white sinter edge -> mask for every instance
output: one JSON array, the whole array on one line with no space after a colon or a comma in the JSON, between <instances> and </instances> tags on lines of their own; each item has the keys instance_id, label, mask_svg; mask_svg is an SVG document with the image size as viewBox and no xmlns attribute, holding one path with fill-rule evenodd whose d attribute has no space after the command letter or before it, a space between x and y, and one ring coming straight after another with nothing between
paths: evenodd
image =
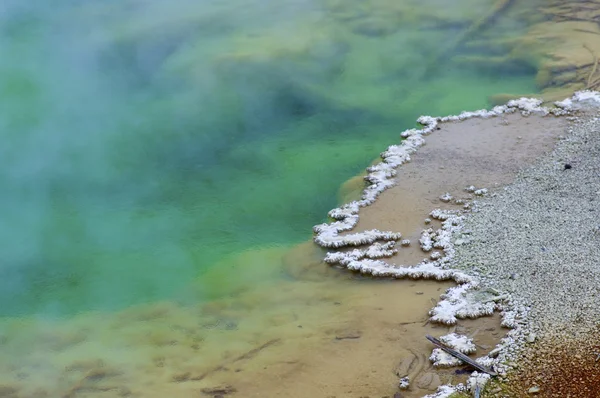
<instances>
[{"instance_id":1,"label":"white sinter edge","mask_svg":"<svg viewBox=\"0 0 600 398\"><path fill-rule=\"evenodd\" d=\"M350 270L381 277L446 280L454 280L458 285L449 289L441 296L442 300L430 311L431 321L449 325L455 324L459 318L477 318L508 307L513 310L501 312L502 325L511 328L507 335L489 355L476 359L479 363L492 368L502 376L510 369L505 363L516 348L515 342L524 338L521 326L528 313L528 308L511 305L510 297L503 298L504 304L500 304L497 294L480 289L478 278L462 271L448 268L454 256L454 245L451 239L453 235L460 231L464 218L458 210L434 210L429 217L442 221L442 226L438 231L424 230L419 243L425 252L437 248L443 251L441 258L433 260L425 259L415 266L396 265L385 262L380 258L391 257L398 251L393 247L402 236L398 232L372 230L343 235L339 234L353 229L358 222L360 208L372 204L382 192L395 185L396 168L410 161L410 155L416 152L425 142L424 137L435 131L440 123L455 122L473 118L488 118L519 112L526 116L531 114L563 116L589 106L600 107L600 93L593 91L581 91L575 93L572 97L555 103L556 108L541 107L542 99L524 98L509 101L506 105L494 107L490 110L481 110L443 117L422 116L417 120L424 128L406 130L400 134L405 139L398 145L393 145L381 154L382 161L378 164L367 168L368 174L365 179L369 185L363 192L361 200L348 203L327 213L335 221L314 226L314 241L322 247L333 248L353 247L369 245L366 249L358 248L348 251L327 253L325 260L329 264L342 266ZM457 391L464 391L467 387L460 384L456 386L441 385L435 394L428 395L424 398L446 398ZM487 190L468 186L467 190L479 196L487 195ZM469 386L487 380L486 376L479 377L475 372L472 377L483 379L471 380Z\"/></svg>"},{"instance_id":2,"label":"white sinter edge","mask_svg":"<svg viewBox=\"0 0 600 398\"><path fill-rule=\"evenodd\" d=\"M441 337L438 339L448 346L464 354L471 354L476 352L476 347L472 339L466 336L453 333ZM429 359L433 364L434 367L451 367L461 365L463 362L439 348L434 348Z\"/></svg>"},{"instance_id":3,"label":"white sinter edge","mask_svg":"<svg viewBox=\"0 0 600 398\"><path fill-rule=\"evenodd\" d=\"M455 387L446 385L441 385L443 386L438 387L438 389L435 393L427 395L423 398L448 398L458 390Z\"/></svg>"}]
</instances>

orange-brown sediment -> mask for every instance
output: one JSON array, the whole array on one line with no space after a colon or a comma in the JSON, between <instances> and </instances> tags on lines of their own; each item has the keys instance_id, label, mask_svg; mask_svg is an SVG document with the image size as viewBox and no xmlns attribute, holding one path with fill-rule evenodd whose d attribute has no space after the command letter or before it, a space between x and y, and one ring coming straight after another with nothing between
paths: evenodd
<instances>
[{"instance_id":1,"label":"orange-brown sediment","mask_svg":"<svg viewBox=\"0 0 600 398\"><path fill-rule=\"evenodd\" d=\"M599 330L593 330L573 338L563 335L545 338L526 347L522 356L518 361L520 367L510 375L510 381L505 388L511 397L523 397L533 395L546 398L570 397L593 398L600 397L600 334Z\"/></svg>"}]
</instances>

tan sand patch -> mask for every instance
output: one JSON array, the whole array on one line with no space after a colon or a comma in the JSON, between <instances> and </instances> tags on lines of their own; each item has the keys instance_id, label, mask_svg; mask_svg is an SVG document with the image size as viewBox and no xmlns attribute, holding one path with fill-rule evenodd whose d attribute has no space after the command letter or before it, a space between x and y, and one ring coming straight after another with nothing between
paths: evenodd
<instances>
[{"instance_id":1,"label":"tan sand patch","mask_svg":"<svg viewBox=\"0 0 600 398\"><path fill-rule=\"evenodd\" d=\"M359 223L353 232L375 228L400 232L414 243L408 248L403 248L388 261L398 264L414 265L423 259L425 255L419 248L418 239L422 230L428 227L423 223L432 210L438 208L460 208L460 205L442 202L438 197L447 192L457 199L470 199L474 196L463 190L471 185L481 188L495 189L512 181L518 170L553 147L557 137L564 131L566 120L550 116L543 117L535 115L524 117L518 113L487 119L474 118L458 123L444 123L439 130L427 137L425 145L414 154L410 163L402 166L398 169L397 185L383 193L374 204L361 210Z\"/></svg>"}]
</instances>

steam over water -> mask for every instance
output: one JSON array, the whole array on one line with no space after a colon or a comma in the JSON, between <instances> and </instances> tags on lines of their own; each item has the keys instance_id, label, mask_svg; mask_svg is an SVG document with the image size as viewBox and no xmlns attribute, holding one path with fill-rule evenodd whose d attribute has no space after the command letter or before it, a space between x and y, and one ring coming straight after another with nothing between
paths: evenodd
<instances>
[{"instance_id":1,"label":"steam over water","mask_svg":"<svg viewBox=\"0 0 600 398\"><path fill-rule=\"evenodd\" d=\"M455 62L452 56L480 51L453 45L457 37L490 8L492 1L286 1L254 0L204 1L181 0L24 2L8 0L0 6L0 237L0 316L63 316L90 310L118 310L134 304L170 299L193 303L223 297L232 283L259 285L263 278L281 278L262 260L227 269L228 259L250 249L297 244L310 238L311 226L324 220L327 211L336 205L339 185L365 168L387 145L398 142L400 131L411 126L421 113L446 114L487 106L486 96L500 92L529 93L535 90L530 70L476 69ZM517 13L481 38L525 28L524 15Z\"/></svg>"}]
</instances>

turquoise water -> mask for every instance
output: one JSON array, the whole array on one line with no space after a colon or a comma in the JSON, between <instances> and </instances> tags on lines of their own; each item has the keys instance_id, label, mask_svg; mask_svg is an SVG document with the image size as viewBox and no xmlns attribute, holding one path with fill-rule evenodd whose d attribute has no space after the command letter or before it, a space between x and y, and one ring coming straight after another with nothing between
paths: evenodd
<instances>
[{"instance_id":1,"label":"turquoise water","mask_svg":"<svg viewBox=\"0 0 600 398\"><path fill-rule=\"evenodd\" d=\"M488 106L487 96L498 93L535 93L532 68L513 70L470 68L448 57L437 59L471 22L494 2L462 1L449 7L445 1L406 2L310 1L305 2L156 0L105 2L61 1L52 3L10 1L0 7L0 189L0 236L3 246L0 273L0 315L66 315L89 310L112 310L165 298L189 301L210 299L223 294L210 269L222 265L224 259L248 249L293 244L310 239L312 225L323 221L328 210L337 204L338 185L362 170L423 113L441 115ZM518 16L502 21L502 30L514 34L527 26ZM454 49L455 54L474 52L463 47ZM267 267L259 261L248 267ZM243 278L233 271L227 278Z\"/></svg>"}]
</instances>

